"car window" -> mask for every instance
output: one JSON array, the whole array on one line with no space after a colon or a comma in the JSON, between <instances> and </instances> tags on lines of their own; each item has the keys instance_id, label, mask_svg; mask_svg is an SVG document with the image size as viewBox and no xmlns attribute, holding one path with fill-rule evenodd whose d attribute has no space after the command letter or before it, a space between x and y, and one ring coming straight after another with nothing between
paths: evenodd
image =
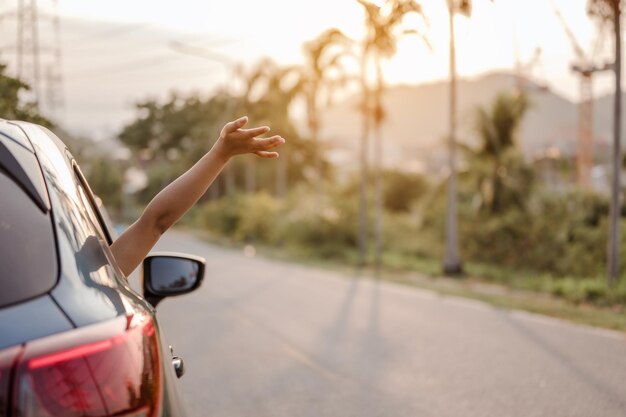
<instances>
[{"instance_id":1,"label":"car window","mask_svg":"<svg viewBox=\"0 0 626 417\"><path fill-rule=\"evenodd\" d=\"M99 236L103 241L108 242L109 239L104 229L106 226L100 223L99 217L95 209L92 204L87 191L80 178L77 175L77 187L80 198L87 213L89 219L93 227L97 232Z\"/></svg>"},{"instance_id":2,"label":"car window","mask_svg":"<svg viewBox=\"0 0 626 417\"><path fill-rule=\"evenodd\" d=\"M52 223L49 213L44 213L13 180L6 176L4 172L0 171L0 195L2 199L0 206L0 264L2 268L0 275L0 307L16 303L42 294L50 290L57 283L58 269Z\"/></svg>"},{"instance_id":3,"label":"car window","mask_svg":"<svg viewBox=\"0 0 626 417\"><path fill-rule=\"evenodd\" d=\"M107 242L103 246L104 254L107 258L110 265L113 269L115 275L119 278L124 278L122 282L126 282L125 277L119 268L109 247L112 242L111 231L110 227L107 223L103 214L97 206L98 202L86 182L85 178L77 165L74 166L75 171L77 190L90 223L91 227L96 230L99 237L102 242Z\"/></svg>"},{"instance_id":4,"label":"car window","mask_svg":"<svg viewBox=\"0 0 626 417\"><path fill-rule=\"evenodd\" d=\"M64 151L57 146L53 140L53 135L44 131L32 128L29 132L29 136L37 152L47 185L51 204L53 208L53 218L56 231L56 237L61 269L64 275L70 279L79 278L88 286L100 286L115 287L116 283L112 282L105 270L108 263L103 248L109 246L102 230L95 226L89 218L89 214L84 207L78 180Z\"/></svg>"}]
</instances>

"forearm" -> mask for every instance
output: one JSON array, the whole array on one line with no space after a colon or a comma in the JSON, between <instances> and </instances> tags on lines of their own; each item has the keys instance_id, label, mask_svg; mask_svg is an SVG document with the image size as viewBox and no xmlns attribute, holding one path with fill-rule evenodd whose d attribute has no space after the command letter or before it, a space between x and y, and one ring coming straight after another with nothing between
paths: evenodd
<instances>
[{"instance_id":1,"label":"forearm","mask_svg":"<svg viewBox=\"0 0 626 417\"><path fill-rule=\"evenodd\" d=\"M156 230L162 234L181 218L204 194L228 162L229 158L221 149L218 143L191 168L161 191L147 206L142 217L151 222Z\"/></svg>"},{"instance_id":2,"label":"forearm","mask_svg":"<svg viewBox=\"0 0 626 417\"><path fill-rule=\"evenodd\" d=\"M265 158L276 158L279 153L269 150L284 143L284 139L279 136L263 139L256 137L269 131L269 127L263 127L248 129L242 129L247 122L245 117L229 123L223 128L219 138L211 150L190 169L160 192L148 205L139 219L120 235L116 241L111 245L111 249L121 270L127 275L131 273L148 253L163 233L185 214L203 195L224 167L230 158L239 154L252 153Z\"/></svg>"},{"instance_id":3,"label":"forearm","mask_svg":"<svg viewBox=\"0 0 626 417\"><path fill-rule=\"evenodd\" d=\"M120 235L116 241L111 245L111 249L117 262L123 273L127 276L135 269L165 231L175 223L206 191L226 164L229 158L224 156L219 152L219 148L214 147L191 168L160 192L148 205L139 219Z\"/></svg>"}]
</instances>

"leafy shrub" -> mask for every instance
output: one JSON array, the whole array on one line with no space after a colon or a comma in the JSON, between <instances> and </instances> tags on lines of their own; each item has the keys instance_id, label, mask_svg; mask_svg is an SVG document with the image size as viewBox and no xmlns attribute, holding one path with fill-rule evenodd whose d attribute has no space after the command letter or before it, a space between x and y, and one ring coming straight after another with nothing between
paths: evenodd
<instances>
[{"instance_id":1,"label":"leafy shrub","mask_svg":"<svg viewBox=\"0 0 626 417\"><path fill-rule=\"evenodd\" d=\"M526 210L509 210L498 215L486 216L479 213L472 214L465 211L466 217L462 220L461 233L461 245L465 256L471 260L494 263L500 265L549 272L556 275L585 277L602 275L604 268L606 253L607 226L606 221L606 202L603 198L593 194L576 191L564 195L540 193L534 196Z\"/></svg>"},{"instance_id":2,"label":"leafy shrub","mask_svg":"<svg viewBox=\"0 0 626 417\"><path fill-rule=\"evenodd\" d=\"M320 199L305 193L293 195L287 205L287 209L283 215L279 227L280 242L286 246L295 246L308 248L321 257L347 259L349 251L356 246L357 218L358 212L353 199L330 198Z\"/></svg>"},{"instance_id":3,"label":"leafy shrub","mask_svg":"<svg viewBox=\"0 0 626 417\"><path fill-rule=\"evenodd\" d=\"M234 238L239 241L247 241L254 240L266 243L273 243L276 239L276 226L282 212L282 207L280 202L266 193L259 193L240 197L239 214L239 220L234 234Z\"/></svg>"},{"instance_id":4,"label":"leafy shrub","mask_svg":"<svg viewBox=\"0 0 626 417\"><path fill-rule=\"evenodd\" d=\"M239 225L242 213L241 206L241 198L238 196L228 198L223 198L216 201L209 202L203 205L200 211L201 225L210 232L216 234L230 237L234 237L236 231Z\"/></svg>"},{"instance_id":5,"label":"leafy shrub","mask_svg":"<svg viewBox=\"0 0 626 417\"><path fill-rule=\"evenodd\" d=\"M386 171L384 174L384 207L391 212L408 212L414 202L427 193L429 185L424 176L395 170L393 171Z\"/></svg>"},{"instance_id":6,"label":"leafy shrub","mask_svg":"<svg viewBox=\"0 0 626 417\"><path fill-rule=\"evenodd\" d=\"M606 259L607 205L605 198L593 194L576 191L563 194L538 193L529 198L524 209L512 208L497 214L488 214L473 203L471 191L465 189L460 192L459 213L460 245L463 259L468 265L468 271L475 276L526 290L543 291L576 303L586 302L605 305L626 304L626 282L609 290L603 278ZM297 254L317 258L334 259L349 263L355 262L358 225L358 200L354 194L354 183L345 187L327 185L324 198L313 194L306 188L293 190L285 199L279 200L265 193L235 196L205 203L195 216L212 232L239 241L250 241L282 247ZM444 251L445 187L436 187L413 202L408 212L387 211L384 215L384 264L393 268L422 270L426 264L429 271L437 268ZM626 220L622 225L622 257L626 260ZM372 238L374 231L373 210L370 210L369 232Z\"/></svg>"}]
</instances>

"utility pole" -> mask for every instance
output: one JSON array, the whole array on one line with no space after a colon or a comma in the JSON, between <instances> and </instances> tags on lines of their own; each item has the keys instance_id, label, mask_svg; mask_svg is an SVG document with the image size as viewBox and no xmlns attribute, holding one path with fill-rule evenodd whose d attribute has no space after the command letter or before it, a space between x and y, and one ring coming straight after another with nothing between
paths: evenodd
<instances>
[{"instance_id":1,"label":"utility pole","mask_svg":"<svg viewBox=\"0 0 626 417\"><path fill-rule=\"evenodd\" d=\"M621 74L622 64L621 0L589 0L588 5L588 14L599 19L601 25L609 24L613 27L614 39L614 59L612 67L615 76L613 128L613 147L611 173L611 193L609 213L609 237L607 247L607 279L609 286L614 285L619 277L619 259L621 204L621 183L622 163L621 140L622 96Z\"/></svg>"},{"instance_id":2,"label":"utility pole","mask_svg":"<svg viewBox=\"0 0 626 417\"><path fill-rule=\"evenodd\" d=\"M367 261L368 243L368 201L367 194L369 179L369 170L368 166L369 158L369 147L371 104L371 93L367 81L366 70L367 72L367 55L364 51L361 60L361 64L362 101L362 110L363 114L362 125L362 129L360 141L360 156L359 160L360 170L358 224L358 260L359 266L364 267Z\"/></svg>"},{"instance_id":3,"label":"utility pole","mask_svg":"<svg viewBox=\"0 0 626 417\"><path fill-rule=\"evenodd\" d=\"M610 218L607 278L610 285L614 285L618 279L619 273L619 247L620 235L619 231L621 206L620 201L621 188L620 183L621 171L621 128L622 106L621 67L622 58L621 31L621 2L618 0L612 0L611 3L612 14L615 37L615 59L614 63L615 83L614 107L613 146L611 193Z\"/></svg>"},{"instance_id":4,"label":"utility pole","mask_svg":"<svg viewBox=\"0 0 626 417\"><path fill-rule=\"evenodd\" d=\"M46 68L46 79L45 100L47 111L53 119L59 119L64 107L63 86L61 33L59 11L59 0L52 0L52 4L53 8L51 17L53 45L52 48L52 59Z\"/></svg>"},{"instance_id":5,"label":"utility pole","mask_svg":"<svg viewBox=\"0 0 626 417\"><path fill-rule=\"evenodd\" d=\"M18 0L17 9L17 77L31 86L31 95L37 106L39 105L41 90L40 53L39 44L39 32L38 21L39 17L37 5L37 0Z\"/></svg>"},{"instance_id":6,"label":"utility pole","mask_svg":"<svg viewBox=\"0 0 626 417\"><path fill-rule=\"evenodd\" d=\"M383 215L384 209L384 168L383 164L382 127L383 118L382 107L382 98L383 82L382 75L381 60L379 56L375 56L376 78L376 87L373 93L375 98L374 102L376 103L373 114L374 124L374 169L375 175L374 179L375 209L375 224L374 228L375 236L374 261L376 276L379 276L383 261L382 259L384 246L384 227L383 223L384 219Z\"/></svg>"},{"instance_id":7,"label":"utility pole","mask_svg":"<svg viewBox=\"0 0 626 417\"><path fill-rule=\"evenodd\" d=\"M449 128L448 143L449 173L447 185L447 200L445 240L445 252L443 266L444 273L449 274L457 274L463 271L459 255L458 238L457 188L456 177L456 133L457 111L456 95L457 85L454 16L456 11L454 0L448 0L449 24L449 34L450 38L449 55L450 74L449 105Z\"/></svg>"},{"instance_id":8,"label":"utility pole","mask_svg":"<svg viewBox=\"0 0 626 417\"><path fill-rule=\"evenodd\" d=\"M5 11L0 14L0 21L15 20L15 43L4 45L5 50L15 54L14 65L14 76L28 85L31 89L23 98L31 102L36 106L36 110L52 118L59 118L59 112L64 105L62 86L62 61L61 28L60 19L58 11L59 0L52 0L46 1L45 12L41 12L41 4L36 0L17 0L15 9ZM51 24L42 29L40 23L43 18ZM47 44L41 47L40 38L46 39Z\"/></svg>"}]
</instances>

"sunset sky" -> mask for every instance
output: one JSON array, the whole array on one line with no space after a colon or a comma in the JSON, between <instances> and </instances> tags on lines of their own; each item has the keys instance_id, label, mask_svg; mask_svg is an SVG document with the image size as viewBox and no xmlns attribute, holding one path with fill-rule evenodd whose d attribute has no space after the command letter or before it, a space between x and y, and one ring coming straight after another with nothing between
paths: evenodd
<instances>
[{"instance_id":1,"label":"sunset sky","mask_svg":"<svg viewBox=\"0 0 626 417\"><path fill-rule=\"evenodd\" d=\"M355 0L319 0L315 1L255 0L205 1L189 0L165 1L149 0L59 0L63 34L65 88L67 104L64 116L72 126L84 128L100 122L99 127L108 126L113 129L132 114L132 103L147 96L163 96L173 89L184 91L196 90L207 92L230 80L225 66L192 57L181 57L168 46L171 41L184 41L209 48L234 60L253 64L259 57L268 56L283 64L302 62L302 43L313 38L327 28L337 27L356 39L362 38L364 13ZM578 98L578 82L568 69L574 57L572 48L554 12L555 6L562 12L584 49L591 51L597 28L585 14L586 0L475 0L473 18L457 17L458 65L460 75L470 76L498 69L512 70L516 55L523 61L529 60L538 46L542 48L542 60L530 74L572 100ZM425 0L421 2L429 21L426 33L433 47L430 51L416 37L408 37L400 43L398 54L385 67L386 78L391 83L418 83L446 78L448 71L446 0ZM610 90L611 74L597 76L594 93L601 94ZM611 45L610 36L607 35L601 61L607 58ZM13 0L0 0L3 9L10 8ZM2 36L8 39L15 32L5 28ZM116 25L117 31L107 32L107 24ZM78 111L87 112L93 109L90 115L76 117ZM45 8L52 0L40 0L41 7ZM2 58L11 62L11 56L5 53Z\"/></svg>"}]
</instances>

